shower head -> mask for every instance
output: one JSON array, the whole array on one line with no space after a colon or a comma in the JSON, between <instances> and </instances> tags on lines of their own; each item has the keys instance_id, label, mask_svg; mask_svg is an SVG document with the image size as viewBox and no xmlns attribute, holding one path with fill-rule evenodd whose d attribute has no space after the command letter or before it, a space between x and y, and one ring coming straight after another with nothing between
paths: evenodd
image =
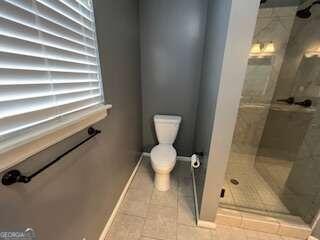
<instances>
[{"instance_id":1,"label":"shower head","mask_svg":"<svg viewBox=\"0 0 320 240\"><path fill-rule=\"evenodd\" d=\"M310 11L313 6L313 5L320 4L320 0L316 0L318 1L314 1L312 4L305 8L298 11L297 11L296 15L297 17L305 19L310 17L312 15L311 11Z\"/></svg>"}]
</instances>

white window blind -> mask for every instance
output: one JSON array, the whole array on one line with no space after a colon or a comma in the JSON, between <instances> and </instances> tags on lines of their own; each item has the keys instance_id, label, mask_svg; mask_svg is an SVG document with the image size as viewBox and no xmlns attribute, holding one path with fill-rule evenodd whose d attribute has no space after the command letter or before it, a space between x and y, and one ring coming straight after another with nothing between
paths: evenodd
<instances>
[{"instance_id":1,"label":"white window blind","mask_svg":"<svg viewBox=\"0 0 320 240\"><path fill-rule=\"evenodd\" d=\"M32 134L53 128L62 121L68 121L93 110L104 102L93 12L91 0L0 0L0 144L0 148L11 144Z\"/></svg>"}]
</instances>

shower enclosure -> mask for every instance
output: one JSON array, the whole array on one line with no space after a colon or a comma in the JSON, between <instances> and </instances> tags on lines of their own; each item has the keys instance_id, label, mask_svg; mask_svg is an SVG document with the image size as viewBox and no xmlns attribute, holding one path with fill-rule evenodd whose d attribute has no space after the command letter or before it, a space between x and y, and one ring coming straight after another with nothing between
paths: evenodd
<instances>
[{"instance_id":1,"label":"shower enclosure","mask_svg":"<svg viewBox=\"0 0 320 240\"><path fill-rule=\"evenodd\" d=\"M234 132L231 152L224 183L225 195L220 201L220 206L243 211L272 216L291 215L297 216L310 224L318 212L320 205L320 108L319 101L320 89L320 8L315 6L320 1L302 1L302 5L290 4L284 5L280 0L278 5L273 0L271 4L261 4L258 17L251 51L249 55L246 77L242 92L237 121Z\"/></svg>"}]
</instances>

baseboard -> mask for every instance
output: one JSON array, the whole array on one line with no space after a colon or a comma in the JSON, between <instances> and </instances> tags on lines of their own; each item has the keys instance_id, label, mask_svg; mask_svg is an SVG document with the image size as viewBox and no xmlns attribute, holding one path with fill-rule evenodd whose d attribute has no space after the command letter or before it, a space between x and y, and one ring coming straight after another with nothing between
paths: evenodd
<instances>
[{"instance_id":1,"label":"baseboard","mask_svg":"<svg viewBox=\"0 0 320 240\"><path fill-rule=\"evenodd\" d=\"M181 161L190 162L191 160L191 158L190 157L182 156L178 156L175 158L179 161ZM148 152L143 152L142 155L147 157L151 157L151 154Z\"/></svg>"},{"instance_id":2,"label":"baseboard","mask_svg":"<svg viewBox=\"0 0 320 240\"><path fill-rule=\"evenodd\" d=\"M197 190L196 185L194 172L194 168L191 168L192 178L193 185L194 199L196 215L196 222L198 227L200 227L214 229L216 228L216 224L214 222L204 221L199 219L199 210L197 198Z\"/></svg>"},{"instance_id":3,"label":"baseboard","mask_svg":"<svg viewBox=\"0 0 320 240\"><path fill-rule=\"evenodd\" d=\"M177 156L177 159L178 161L191 162L191 158L190 157L182 156Z\"/></svg>"},{"instance_id":4,"label":"baseboard","mask_svg":"<svg viewBox=\"0 0 320 240\"><path fill-rule=\"evenodd\" d=\"M106 224L99 238L99 240L105 240L105 239L115 217L126 194L133 179L143 158L144 154L145 153L142 153L137 164L136 165L132 173L123 190L115 206L113 211Z\"/></svg>"}]
</instances>

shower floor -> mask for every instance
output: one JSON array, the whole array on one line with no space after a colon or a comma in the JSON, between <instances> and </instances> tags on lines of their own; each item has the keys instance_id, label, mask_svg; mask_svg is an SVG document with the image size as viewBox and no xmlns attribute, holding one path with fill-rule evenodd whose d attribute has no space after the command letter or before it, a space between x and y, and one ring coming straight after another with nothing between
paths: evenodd
<instances>
[{"instance_id":1,"label":"shower floor","mask_svg":"<svg viewBox=\"0 0 320 240\"><path fill-rule=\"evenodd\" d=\"M274 216L281 214L290 215L290 212L278 197L277 192L282 191L292 166L289 161L281 161L281 164L270 161L264 161L255 165L254 164L255 157L251 155L240 154L232 153L228 166L224 184L225 191L225 196L220 201L220 205L223 207L247 212L260 213L265 215ZM237 185L231 183L231 179L235 179L240 183ZM259 173L256 168L263 170L263 178ZM266 179L271 185L271 186L264 180Z\"/></svg>"}]
</instances>

